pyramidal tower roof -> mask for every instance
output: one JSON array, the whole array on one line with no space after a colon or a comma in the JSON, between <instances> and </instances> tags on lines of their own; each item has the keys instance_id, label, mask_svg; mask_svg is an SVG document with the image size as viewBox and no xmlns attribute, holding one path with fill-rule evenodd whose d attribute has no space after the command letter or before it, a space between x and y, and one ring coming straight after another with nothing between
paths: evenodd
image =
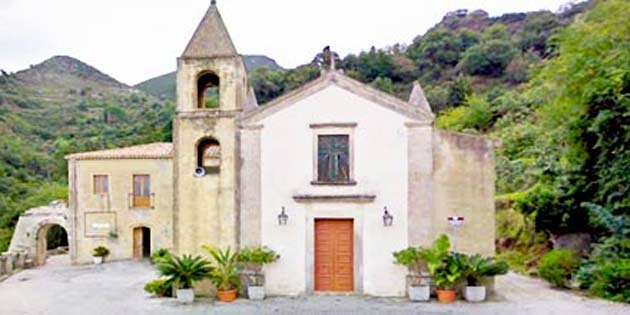
<instances>
[{"instance_id":1,"label":"pyramidal tower roof","mask_svg":"<svg viewBox=\"0 0 630 315\"><path fill-rule=\"evenodd\" d=\"M198 26L193 36L189 42L182 56L186 58L204 58L226 56L234 56L238 55L233 43L219 12L215 0L212 0L211 4L208 10Z\"/></svg>"}]
</instances>

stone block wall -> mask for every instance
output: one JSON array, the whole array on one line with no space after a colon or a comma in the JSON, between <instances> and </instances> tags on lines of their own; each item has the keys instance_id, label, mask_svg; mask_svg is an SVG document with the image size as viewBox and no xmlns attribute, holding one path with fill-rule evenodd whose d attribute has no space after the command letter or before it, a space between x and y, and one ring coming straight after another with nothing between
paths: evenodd
<instances>
[{"instance_id":1,"label":"stone block wall","mask_svg":"<svg viewBox=\"0 0 630 315\"><path fill-rule=\"evenodd\" d=\"M18 272L23 269L30 267L28 264L29 261L27 251L20 251L16 252L5 252L0 254L0 281L4 280L9 276Z\"/></svg>"},{"instance_id":2,"label":"stone block wall","mask_svg":"<svg viewBox=\"0 0 630 315\"><path fill-rule=\"evenodd\" d=\"M447 221L447 216L463 216L465 220L464 224L457 230L457 250L469 254L476 253L488 256L494 255L495 249L494 241L495 237L495 206L494 202L495 190L495 169L494 152L497 142L486 138L458 133L436 130L433 137L434 164L433 181L433 230L434 238L443 233L452 236L453 230Z\"/></svg>"}]
</instances>

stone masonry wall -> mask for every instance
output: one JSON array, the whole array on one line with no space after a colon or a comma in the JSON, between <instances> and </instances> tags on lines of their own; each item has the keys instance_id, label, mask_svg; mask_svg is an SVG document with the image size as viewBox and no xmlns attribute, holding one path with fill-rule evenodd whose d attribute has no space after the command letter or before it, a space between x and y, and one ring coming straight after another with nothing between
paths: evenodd
<instances>
[{"instance_id":1,"label":"stone masonry wall","mask_svg":"<svg viewBox=\"0 0 630 315\"><path fill-rule=\"evenodd\" d=\"M451 235L452 230L447 221L447 216L465 216L465 223L459 228L457 238L457 250L466 253L478 253L484 255L494 255L495 249L494 241L495 237L494 201L495 191L495 164L493 151L496 145L494 140L464 134L435 130L433 139L434 143L433 202L434 207L433 226L434 238L443 233Z\"/></svg>"}]
</instances>

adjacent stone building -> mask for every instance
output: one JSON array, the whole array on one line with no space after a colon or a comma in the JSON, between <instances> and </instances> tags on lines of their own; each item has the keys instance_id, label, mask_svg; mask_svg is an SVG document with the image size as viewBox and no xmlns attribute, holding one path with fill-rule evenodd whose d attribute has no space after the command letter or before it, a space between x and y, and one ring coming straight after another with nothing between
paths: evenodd
<instances>
[{"instance_id":1,"label":"adjacent stone building","mask_svg":"<svg viewBox=\"0 0 630 315\"><path fill-rule=\"evenodd\" d=\"M434 116L420 86L416 84L407 102L359 82L334 69L325 69L319 78L265 105L258 106L243 63L229 36L216 5L212 4L178 62L177 87L177 112L174 124L173 143L156 143L125 148L69 155L69 224L71 259L76 264L90 263L92 249L101 244L111 249L111 259L143 258L158 248L167 248L179 254L202 254L201 244L235 248L262 245L275 249L282 258L266 268L268 293L286 295L307 294L316 291L350 292L380 296L399 296L405 294L405 269L393 263L392 252L409 246L428 245L441 233L450 233L447 216L464 216L467 222L459 229L458 250L489 255L494 254L494 141L473 136L436 130L433 126ZM219 94L218 108L207 108L207 95Z\"/></svg>"}]
</instances>

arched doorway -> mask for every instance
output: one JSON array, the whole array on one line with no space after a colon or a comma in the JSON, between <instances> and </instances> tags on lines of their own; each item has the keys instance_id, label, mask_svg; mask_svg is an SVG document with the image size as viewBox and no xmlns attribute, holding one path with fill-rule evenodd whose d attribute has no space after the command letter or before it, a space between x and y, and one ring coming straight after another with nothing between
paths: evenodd
<instances>
[{"instance_id":1,"label":"arched doorway","mask_svg":"<svg viewBox=\"0 0 630 315\"><path fill-rule=\"evenodd\" d=\"M46 263L46 259L50 256L57 255L68 255L68 247L69 243L67 230L62 226L58 224L45 224L40 227L37 233L36 240L37 245L36 264L39 265L43 265Z\"/></svg>"},{"instance_id":2,"label":"arched doorway","mask_svg":"<svg viewBox=\"0 0 630 315\"><path fill-rule=\"evenodd\" d=\"M133 229L133 255L134 259L140 260L141 259L150 257L151 253L151 232L150 228L146 227L137 227Z\"/></svg>"}]
</instances>

